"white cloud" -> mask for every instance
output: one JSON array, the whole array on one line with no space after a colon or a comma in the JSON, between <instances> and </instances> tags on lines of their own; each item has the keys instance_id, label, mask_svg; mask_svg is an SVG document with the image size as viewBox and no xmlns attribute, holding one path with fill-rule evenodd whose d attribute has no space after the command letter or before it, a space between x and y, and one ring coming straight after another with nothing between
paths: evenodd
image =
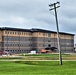
<instances>
[{"instance_id":1,"label":"white cloud","mask_svg":"<svg viewBox=\"0 0 76 75\"><path fill-rule=\"evenodd\" d=\"M12 23L17 24L23 24L27 22L28 22L28 20L22 17L12 16L10 17L8 17L0 18L0 23L4 23L9 22L7 23L11 22L12 25Z\"/></svg>"},{"instance_id":2,"label":"white cloud","mask_svg":"<svg viewBox=\"0 0 76 75\"><path fill-rule=\"evenodd\" d=\"M49 6L47 6L51 3L57 2L57 0L0 0L0 25L1 27L5 26L12 27L31 28L42 28L52 30L56 30L55 17L56 16L53 16L49 10ZM76 4L76 0L60 0L60 8L57 9L58 15L59 25L60 31L69 32L76 33L76 20L75 22L76 18L76 8L75 10ZM54 14L54 11L53 12Z\"/></svg>"},{"instance_id":3,"label":"white cloud","mask_svg":"<svg viewBox=\"0 0 76 75\"><path fill-rule=\"evenodd\" d=\"M14 16L8 19L11 19L7 21L10 21L17 24L23 24L29 20L24 19L26 18L20 17L18 17Z\"/></svg>"}]
</instances>

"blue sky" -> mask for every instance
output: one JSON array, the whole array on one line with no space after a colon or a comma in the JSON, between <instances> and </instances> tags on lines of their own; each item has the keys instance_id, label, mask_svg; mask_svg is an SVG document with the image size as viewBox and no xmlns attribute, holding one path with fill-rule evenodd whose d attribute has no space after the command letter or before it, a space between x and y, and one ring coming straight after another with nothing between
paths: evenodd
<instances>
[{"instance_id":1,"label":"blue sky","mask_svg":"<svg viewBox=\"0 0 76 75\"><path fill-rule=\"evenodd\" d=\"M0 27L10 27L23 28L27 29L34 28L39 28L51 30L56 31L56 25L55 20L54 11L49 11L49 9L50 9L48 5L51 3L57 2L57 0L0 0ZM59 28L60 32L64 32L76 34L76 7L75 9L76 5L76 0L60 0L60 8L57 9L58 17L59 24Z\"/></svg>"}]
</instances>

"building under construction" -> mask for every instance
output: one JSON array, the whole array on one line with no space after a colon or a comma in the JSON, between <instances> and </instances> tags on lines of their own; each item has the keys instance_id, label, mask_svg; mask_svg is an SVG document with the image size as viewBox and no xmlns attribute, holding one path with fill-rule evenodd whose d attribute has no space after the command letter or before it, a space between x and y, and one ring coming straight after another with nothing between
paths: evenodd
<instances>
[{"instance_id":1,"label":"building under construction","mask_svg":"<svg viewBox=\"0 0 76 75\"><path fill-rule=\"evenodd\" d=\"M47 30L39 29L25 29L13 28L4 27L0 28L0 52L4 52L4 51L8 52L12 54L25 53L29 53L31 51L37 51L35 52L40 53L42 49L44 49L48 47L49 46L58 48L57 47L57 32ZM74 51L74 34L64 33L65 32L61 32L59 33L60 39L60 48L62 53L73 53ZM58 52L58 50L55 51Z\"/></svg>"}]
</instances>

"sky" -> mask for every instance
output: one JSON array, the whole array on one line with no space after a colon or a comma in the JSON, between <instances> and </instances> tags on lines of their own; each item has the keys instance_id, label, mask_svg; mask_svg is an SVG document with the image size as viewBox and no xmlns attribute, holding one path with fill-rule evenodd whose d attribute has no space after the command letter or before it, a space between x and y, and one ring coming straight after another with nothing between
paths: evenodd
<instances>
[{"instance_id":1,"label":"sky","mask_svg":"<svg viewBox=\"0 0 76 75\"><path fill-rule=\"evenodd\" d=\"M56 26L55 15L54 10L50 11L48 10L50 9L49 4L56 3L58 1L60 2L60 8L57 8L58 23L59 27L59 31L62 32L71 33L76 34L76 7L75 9L76 5L76 0L4 0L0 0L0 27L9 27L22 28L26 29L35 28L45 29L53 31L58 31L56 30ZM76 44L76 39L75 42Z\"/></svg>"}]
</instances>

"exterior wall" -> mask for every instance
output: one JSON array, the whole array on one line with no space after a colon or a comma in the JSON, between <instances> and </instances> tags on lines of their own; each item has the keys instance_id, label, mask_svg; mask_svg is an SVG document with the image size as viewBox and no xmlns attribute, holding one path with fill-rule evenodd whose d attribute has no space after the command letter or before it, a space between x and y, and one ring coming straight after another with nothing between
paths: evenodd
<instances>
[{"instance_id":1,"label":"exterior wall","mask_svg":"<svg viewBox=\"0 0 76 75\"><path fill-rule=\"evenodd\" d=\"M14 30L16 31L10 30L3 30L1 31L0 29L0 51L7 51L12 54L17 53L28 53L32 50L36 50L39 54L41 50L49 46L50 45L52 47L57 47L57 34L52 32L33 32L29 31L31 32L25 31L18 31ZM70 53L74 52L74 35L62 34L60 34L60 43L61 51L64 53ZM57 51L58 53L58 50Z\"/></svg>"},{"instance_id":2,"label":"exterior wall","mask_svg":"<svg viewBox=\"0 0 76 75\"><path fill-rule=\"evenodd\" d=\"M2 36L3 34L1 30L0 31L0 51L4 50L2 48Z\"/></svg>"},{"instance_id":3,"label":"exterior wall","mask_svg":"<svg viewBox=\"0 0 76 75\"><path fill-rule=\"evenodd\" d=\"M34 39L33 42L34 46L32 47L34 48L39 52L41 51L40 50L44 49L50 45L52 47L57 47L55 48L59 47L57 45L57 34L55 33L36 33L36 37L32 38ZM72 35L60 34L60 42L61 52L64 53L73 53L74 51L74 36ZM50 36L47 35L50 34ZM59 51L57 50L56 50L57 52ZM39 51L38 51L38 50L39 50Z\"/></svg>"},{"instance_id":4,"label":"exterior wall","mask_svg":"<svg viewBox=\"0 0 76 75\"><path fill-rule=\"evenodd\" d=\"M41 50L47 47L48 47L49 44L51 44L51 33L38 32L32 34L34 35L32 39L33 39L32 42L33 40L32 45L33 43L33 48L31 48L37 50L38 53L42 51Z\"/></svg>"},{"instance_id":5,"label":"exterior wall","mask_svg":"<svg viewBox=\"0 0 76 75\"><path fill-rule=\"evenodd\" d=\"M6 51L10 52L11 54L14 53L29 53L31 48L30 45L31 47L31 33L27 32L22 32L18 31L20 32L16 31L3 31L3 37L2 35L3 40L2 38L3 44L3 50Z\"/></svg>"},{"instance_id":6,"label":"exterior wall","mask_svg":"<svg viewBox=\"0 0 76 75\"><path fill-rule=\"evenodd\" d=\"M70 35L60 35L60 39L61 49L64 54L65 52L68 53L74 52L74 37Z\"/></svg>"}]
</instances>

